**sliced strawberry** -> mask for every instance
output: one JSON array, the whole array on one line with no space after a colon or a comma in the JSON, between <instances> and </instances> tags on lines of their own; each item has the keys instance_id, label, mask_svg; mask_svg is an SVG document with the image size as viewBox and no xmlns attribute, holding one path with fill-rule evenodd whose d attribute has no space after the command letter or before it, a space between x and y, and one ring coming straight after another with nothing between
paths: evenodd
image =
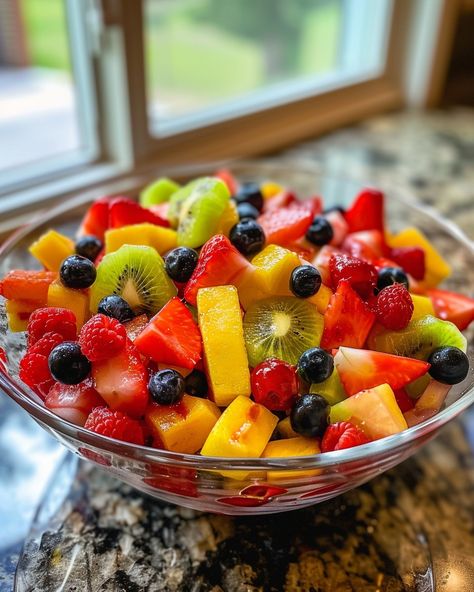
<instances>
[{"instance_id":1,"label":"sliced strawberry","mask_svg":"<svg viewBox=\"0 0 474 592\"><path fill-rule=\"evenodd\" d=\"M198 263L184 290L185 299L192 305L196 304L197 293L200 288L232 284L236 285L241 275L253 267L245 258L230 242L228 238L221 234L213 237L206 242L202 248L199 256Z\"/></svg>"},{"instance_id":2,"label":"sliced strawberry","mask_svg":"<svg viewBox=\"0 0 474 592\"><path fill-rule=\"evenodd\" d=\"M423 361L375 351L345 347L340 347L334 359L335 365L344 388L349 396L353 395L363 390L369 389L387 383L394 390L398 390L426 373L430 367L429 363Z\"/></svg>"},{"instance_id":3,"label":"sliced strawberry","mask_svg":"<svg viewBox=\"0 0 474 592\"><path fill-rule=\"evenodd\" d=\"M153 205L148 208L152 213L160 218L165 221L169 220L168 219L169 202L164 202L162 203Z\"/></svg>"},{"instance_id":4,"label":"sliced strawberry","mask_svg":"<svg viewBox=\"0 0 474 592\"><path fill-rule=\"evenodd\" d=\"M380 231L376 230L372 230L368 231L361 231L348 234L342 245L342 249L346 251L351 255L365 260L371 262L376 260L388 253L388 248L385 243L384 237Z\"/></svg>"},{"instance_id":5,"label":"sliced strawberry","mask_svg":"<svg viewBox=\"0 0 474 592\"><path fill-rule=\"evenodd\" d=\"M412 398L408 394L405 388L401 388L394 391L395 397L400 410L404 413L408 411L413 408L415 404Z\"/></svg>"},{"instance_id":6,"label":"sliced strawberry","mask_svg":"<svg viewBox=\"0 0 474 592\"><path fill-rule=\"evenodd\" d=\"M103 241L105 232L109 226L109 207L110 201L114 198L107 196L94 201L85 214L80 226L78 233L79 236L89 235L93 235Z\"/></svg>"},{"instance_id":7,"label":"sliced strawberry","mask_svg":"<svg viewBox=\"0 0 474 592\"><path fill-rule=\"evenodd\" d=\"M311 223L314 217L314 203L296 202L287 207L268 212L260 216L258 220L264 231L267 244L284 244L299 239L305 234Z\"/></svg>"},{"instance_id":8,"label":"sliced strawberry","mask_svg":"<svg viewBox=\"0 0 474 592\"><path fill-rule=\"evenodd\" d=\"M339 285L340 281L348 281L356 292L364 299L368 299L373 293L378 277L377 272L374 266L365 260L345 254L334 254L329 261L329 269L331 278L331 282L334 289Z\"/></svg>"},{"instance_id":9,"label":"sliced strawberry","mask_svg":"<svg viewBox=\"0 0 474 592\"><path fill-rule=\"evenodd\" d=\"M160 363L169 364L192 369L201 357L202 343L200 332L191 313L178 297L174 297L154 316L139 336L135 339L134 343L141 353Z\"/></svg>"},{"instance_id":10,"label":"sliced strawberry","mask_svg":"<svg viewBox=\"0 0 474 592\"><path fill-rule=\"evenodd\" d=\"M336 348L342 345L360 348L364 345L371 328L375 320L375 314L351 287L347 281L341 281L336 291L331 297L329 304L324 315L324 329L321 341L321 347L328 349Z\"/></svg>"},{"instance_id":11,"label":"sliced strawberry","mask_svg":"<svg viewBox=\"0 0 474 592\"><path fill-rule=\"evenodd\" d=\"M87 417L94 407L104 405L104 401L97 392L94 387L91 377L76 385L65 385L57 382L51 387L45 400L45 406L57 415L70 422L82 426L85 424Z\"/></svg>"},{"instance_id":12,"label":"sliced strawberry","mask_svg":"<svg viewBox=\"0 0 474 592\"><path fill-rule=\"evenodd\" d=\"M294 252L303 260L309 263L313 260L316 255L317 248L315 247L303 238L300 239L281 246L285 248Z\"/></svg>"},{"instance_id":13,"label":"sliced strawberry","mask_svg":"<svg viewBox=\"0 0 474 592\"><path fill-rule=\"evenodd\" d=\"M334 247L329 245L325 245L320 249L315 258L313 258L312 263L320 272L322 279L323 283L329 286L331 285L331 278L329 269L329 265L332 255L338 254L342 254L342 251Z\"/></svg>"},{"instance_id":14,"label":"sliced strawberry","mask_svg":"<svg viewBox=\"0 0 474 592\"><path fill-rule=\"evenodd\" d=\"M450 321L456 325L461 331L467 328L474 319L474 299L460 294L445 290L437 289L432 289L428 291L428 295L432 302L437 316L444 320Z\"/></svg>"},{"instance_id":15,"label":"sliced strawberry","mask_svg":"<svg viewBox=\"0 0 474 592\"><path fill-rule=\"evenodd\" d=\"M149 223L161 226L169 226L169 221L152 212L150 209L144 208L131 199L124 197L119 197L111 200L109 211L109 224L110 228L117 228L129 225L144 223Z\"/></svg>"},{"instance_id":16,"label":"sliced strawberry","mask_svg":"<svg viewBox=\"0 0 474 592\"><path fill-rule=\"evenodd\" d=\"M298 200L296 196L292 191L284 190L272 197L264 200L263 210L263 214L275 211L288 206L292 204Z\"/></svg>"},{"instance_id":17,"label":"sliced strawberry","mask_svg":"<svg viewBox=\"0 0 474 592\"><path fill-rule=\"evenodd\" d=\"M322 201L321 197L317 196L311 196L313 197L306 198L303 203L311 208L313 218L318 215L321 214L323 208L322 207Z\"/></svg>"},{"instance_id":18,"label":"sliced strawberry","mask_svg":"<svg viewBox=\"0 0 474 592\"><path fill-rule=\"evenodd\" d=\"M222 180L226 184L229 191L230 195L234 195L237 193L239 185L236 179L229 169L220 169L213 175Z\"/></svg>"},{"instance_id":19,"label":"sliced strawberry","mask_svg":"<svg viewBox=\"0 0 474 592\"><path fill-rule=\"evenodd\" d=\"M47 271L17 270L10 270L0 282L0 295L4 296L7 300L21 300L38 303L38 305L45 305L47 301L48 290L51 283L55 281L58 276L57 272Z\"/></svg>"},{"instance_id":20,"label":"sliced strawberry","mask_svg":"<svg viewBox=\"0 0 474 592\"><path fill-rule=\"evenodd\" d=\"M338 247L342 244L348 233L348 225L344 217L338 210L333 210L324 215L324 216L330 223L333 230L333 238L330 243L330 245Z\"/></svg>"},{"instance_id":21,"label":"sliced strawberry","mask_svg":"<svg viewBox=\"0 0 474 592\"><path fill-rule=\"evenodd\" d=\"M92 367L92 376L94 380L96 390L112 410L117 410L135 417L142 416L148 403L148 373L139 353L132 343L128 341L125 349L115 357L103 361L93 362Z\"/></svg>"},{"instance_id":22,"label":"sliced strawberry","mask_svg":"<svg viewBox=\"0 0 474 592\"><path fill-rule=\"evenodd\" d=\"M423 249L419 247L401 247L397 248L391 249L389 256L395 262L414 278L417 280L423 280L425 273L425 253Z\"/></svg>"},{"instance_id":23,"label":"sliced strawberry","mask_svg":"<svg viewBox=\"0 0 474 592\"><path fill-rule=\"evenodd\" d=\"M347 209L344 215L349 227L349 233L367 230L379 230L382 234L384 231L384 195L381 191L371 188L366 188L360 192L349 209Z\"/></svg>"},{"instance_id":24,"label":"sliced strawberry","mask_svg":"<svg viewBox=\"0 0 474 592\"><path fill-rule=\"evenodd\" d=\"M144 330L148 323L148 318L146 314L142 314L129 321L124 324L127 336L133 343L140 333Z\"/></svg>"}]
</instances>

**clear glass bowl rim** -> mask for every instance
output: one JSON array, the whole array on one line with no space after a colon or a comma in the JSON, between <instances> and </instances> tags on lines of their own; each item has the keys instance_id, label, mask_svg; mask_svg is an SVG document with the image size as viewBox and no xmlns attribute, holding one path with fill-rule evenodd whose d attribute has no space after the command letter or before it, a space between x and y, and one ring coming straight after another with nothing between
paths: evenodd
<instances>
[{"instance_id":1,"label":"clear glass bowl rim","mask_svg":"<svg viewBox=\"0 0 474 592\"><path fill-rule=\"evenodd\" d=\"M243 469L251 471L263 471L277 468L281 470L310 469L321 469L353 462L366 460L407 448L409 444L439 429L474 403L474 387L472 383L459 399L431 418L398 434L345 450L328 452L308 457L254 458L207 457L194 454L182 454L118 441L90 431L64 420L38 402L35 395L20 381L10 377L0 362L0 388L40 423L68 438L80 439L83 443L112 454L118 454L127 458L148 463L156 463L196 469L219 470ZM269 174L276 169L289 168L297 171L339 181L360 182L358 178L327 174L317 164L286 161L283 163L269 160L217 162L166 168L167 176L191 175L225 166L252 169L260 174L267 169ZM474 243L452 222L443 218L436 210L418 202L405 188L395 186L385 187L378 182L378 187L390 193L390 198L428 217L474 256ZM53 221L58 216L65 213L70 209L91 201L91 194L88 192L67 200L40 217L17 230L0 247L0 258L37 227ZM146 173L139 176L131 175L107 187L108 194L118 194L135 182L144 184L151 176ZM159 174L155 167L152 172Z\"/></svg>"}]
</instances>

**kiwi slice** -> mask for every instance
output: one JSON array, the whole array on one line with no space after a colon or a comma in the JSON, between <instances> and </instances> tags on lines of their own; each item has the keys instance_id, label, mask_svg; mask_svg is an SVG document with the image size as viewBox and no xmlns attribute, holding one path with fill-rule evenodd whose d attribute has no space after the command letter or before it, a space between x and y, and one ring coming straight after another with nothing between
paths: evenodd
<instances>
[{"instance_id":1,"label":"kiwi slice","mask_svg":"<svg viewBox=\"0 0 474 592\"><path fill-rule=\"evenodd\" d=\"M100 301L103 297L114 294L120 296L126 300L135 312L145 312L152 315L159 311L169 299L176 295L177 291L175 286L166 273L163 258L150 246L124 245L116 251L104 256L98 267L96 280L90 290L91 306L91 311L96 312Z\"/></svg>"},{"instance_id":2,"label":"kiwi slice","mask_svg":"<svg viewBox=\"0 0 474 592\"><path fill-rule=\"evenodd\" d=\"M172 195L180 189L180 187L177 183L165 177L157 180L145 187L140 194L139 199L140 205L147 207L168 201Z\"/></svg>"},{"instance_id":3,"label":"kiwi slice","mask_svg":"<svg viewBox=\"0 0 474 592\"><path fill-rule=\"evenodd\" d=\"M323 318L314 305L304 300L291 297L271 297L254 302L248 309L243 319L244 337L250 366L254 367L268 358L275 357L295 365L303 352L312 347L319 345L324 325Z\"/></svg>"},{"instance_id":4,"label":"kiwi slice","mask_svg":"<svg viewBox=\"0 0 474 592\"><path fill-rule=\"evenodd\" d=\"M414 358L422 360L426 360L435 348L449 346L457 347L466 353L467 347L467 341L465 337L453 323L428 315L419 319L410 322L405 329L397 331L386 331L374 333L368 340L369 349L392 354Z\"/></svg>"},{"instance_id":5,"label":"kiwi slice","mask_svg":"<svg viewBox=\"0 0 474 592\"><path fill-rule=\"evenodd\" d=\"M314 394L318 394L324 397L330 405L334 405L347 398L347 395L343 387L336 368L335 367L330 377L321 383L315 383L311 385L309 393Z\"/></svg>"}]
</instances>

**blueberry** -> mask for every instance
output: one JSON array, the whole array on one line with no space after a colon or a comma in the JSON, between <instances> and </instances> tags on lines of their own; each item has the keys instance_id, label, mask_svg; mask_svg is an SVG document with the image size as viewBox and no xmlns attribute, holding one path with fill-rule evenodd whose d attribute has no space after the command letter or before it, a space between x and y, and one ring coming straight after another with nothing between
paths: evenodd
<instances>
[{"instance_id":1,"label":"blueberry","mask_svg":"<svg viewBox=\"0 0 474 592\"><path fill-rule=\"evenodd\" d=\"M306 239L313 244L318 246L322 246L328 244L333 238L334 234L333 229L329 221L327 221L323 216L316 216L306 232Z\"/></svg>"},{"instance_id":2,"label":"blueberry","mask_svg":"<svg viewBox=\"0 0 474 592\"><path fill-rule=\"evenodd\" d=\"M294 431L303 436L310 437L322 437L329 423L329 415L330 407L327 401L321 395L313 394L305 394L297 399L291 411L290 418L291 427Z\"/></svg>"},{"instance_id":3,"label":"blueberry","mask_svg":"<svg viewBox=\"0 0 474 592\"><path fill-rule=\"evenodd\" d=\"M407 276L402 269L395 267L385 267L380 270L378 274L377 285L377 291L380 291L384 288L397 283L403 284L408 291L409 287L409 281Z\"/></svg>"},{"instance_id":4,"label":"blueberry","mask_svg":"<svg viewBox=\"0 0 474 592\"><path fill-rule=\"evenodd\" d=\"M89 374L91 369L91 365L88 359L84 356L78 343L67 341L56 346L51 352L48 359L49 368L53 378L57 381L67 385L73 385L78 384L84 380Z\"/></svg>"},{"instance_id":5,"label":"blueberry","mask_svg":"<svg viewBox=\"0 0 474 592\"><path fill-rule=\"evenodd\" d=\"M431 365L429 373L434 379L442 383L452 385L462 382L467 376L469 369L469 360L466 354L458 348L449 346L451 347L441 347L434 350L427 360Z\"/></svg>"},{"instance_id":6,"label":"blueberry","mask_svg":"<svg viewBox=\"0 0 474 592\"><path fill-rule=\"evenodd\" d=\"M306 298L315 294L319 291L322 281L320 272L312 265L302 265L297 267L292 271L290 279L290 289L297 297Z\"/></svg>"},{"instance_id":7,"label":"blueberry","mask_svg":"<svg viewBox=\"0 0 474 592\"><path fill-rule=\"evenodd\" d=\"M174 281L184 283L189 280L198 262L198 254L194 249L186 247L177 247L168 253L165 260L165 265L168 276Z\"/></svg>"},{"instance_id":8,"label":"blueberry","mask_svg":"<svg viewBox=\"0 0 474 592\"><path fill-rule=\"evenodd\" d=\"M332 212L337 212L344 216L345 212L345 209L341 206L336 206L338 205L327 208L323 211L323 215L325 215Z\"/></svg>"},{"instance_id":9,"label":"blueberry","mask_svg":"<svg viewBox=\"0 0 474 592\"><path fill-rule=\"evenodd\" d=\"M151 377L149 381L148 388L151 396L156 403L163 405L172 405L178 403L182 398L185 391L185 383L181 374L174 370L170 369L166 369L155 373Z\"/></svg>"},{"instance_id":10,"label":"blueberry","mask_svg":"<svg viewBox=\"0 0 474 592\"><path fill-rule=\"evenodd\" d=\"M75 245L75 250L76 254L84 257L94 262L101 251L103 247L103 243L97 237L92 235L87 235L89 236L84 236L78 239Z\"/></svg>"},{"instance_id":11,"label":"blueberry","mask_svg":"<svg viewBox=\"0 0 474 592\"><path fill-rule=\"evenodd\" d=\"M94 282L96 278L96 269L93 263L85 257L78 255L73 255L66 258L62 263L60 269L60 278L63 285L69 288L80 289L84 289L90 287Z\"/></svg>"},{"instance_id":12,"label":"blueberry","mask_svg":"<svg viewBox=\"0 0 474 592\"><path fill-rule=\"evenodd\" d=\"M110 295L105 297L99 302L98 309L98 313L100 313L118 320L122 323L132 320L135 316L134 312L126 300L117 295Z\"/></svg>"},{"instance_id":13,"label":"blueberry","mask_svg":"<svg viewBox=\"0 0 474 592\"><path fill-rule=\"evenodd\" d=\"M254 219L244 219L232 227L229 237L232 244L243 254L247 256L255 253L261 250L265 243L265 235L261 226Z\"/></svg>"},{"instance_id":14,"label":"blueberry","mask_svg":"<svg viewBox=\"0 0 474 592\"><path fill-rule=\"evenodd\" d=\"M247 202L243 202L237 205L237 209L240 221L247 218L257 219L259 215L259 211L251 204Z\"/></svg>"},{"instance_id":15,"label":"blueberry","mask_svg":"<svg viewBox=\"0 0 474 592\"><path fill-rule=\"evenodd\" d=\"M208 385L206 377L204 373L198 370L193 370L190 374L186 376L185 381L185 390L187 394L197 397L204 398L208 395Z\"/></svg>"},{"instance_id":16,"label":"blueberry","mask_svg":"<svg viewBox=\"0 0 474 592\"><path fill-rule=\"evenodd\" d=\"M241 185L241 186L237 192L233 197L238 204L245 202L249 203L253 206L260 212L262 211L264 201L263 198L260 187L257 183L249 182Z\"/></svg>"},{"instance_id":17,"label":"blueberry","mask_svg":"<svg viewBox=\"0 0 474 592\"><path fill-rule=\"evenodd\" d=\"M318 347L307 349L300 357L297 366L298 372L302 379L309 383L321 383L330 377L334 369L334 358L323 349Z\"/></svg>"}]
</instances>

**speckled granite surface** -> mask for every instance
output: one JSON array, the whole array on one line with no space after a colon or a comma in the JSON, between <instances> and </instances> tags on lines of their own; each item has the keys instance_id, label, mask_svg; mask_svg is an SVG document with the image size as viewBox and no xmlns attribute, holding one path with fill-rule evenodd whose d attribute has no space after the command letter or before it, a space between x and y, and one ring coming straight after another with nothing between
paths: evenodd
<instances>
[{"instance_id":1,"label":"speckled granite surface","mask_svg":"<svg viewBox=\"0 0 474 592\"><path fill-rule=\"evenodd\" d=\"M74 459L67 457L51 484L33 526L20 564L17 590L34 591L203 591L222 592L287 591L308 592L429 592L473 592L474 586L474 410L469 411L413 458L362 487L329 502L295 513L242 519L207 515L156 502L83 464L76 477ZM359 177L372 182L407 186L422 200L437 207L474 238L474 111L458 111L431 115L401 114L378 118L307 144L298 145L278 157L322 163L333 174ZM22 413L0 398L0 579L0 592L11 590L18 554L46 478L61 458L60 448ZM34 435L31 445L12 455L16 447L5 435L14 425ZM40 473L33 477L35 455L43 454ZM57 513L56 509L71 484L67 501Z\"/></svg>"}]
</instances>

